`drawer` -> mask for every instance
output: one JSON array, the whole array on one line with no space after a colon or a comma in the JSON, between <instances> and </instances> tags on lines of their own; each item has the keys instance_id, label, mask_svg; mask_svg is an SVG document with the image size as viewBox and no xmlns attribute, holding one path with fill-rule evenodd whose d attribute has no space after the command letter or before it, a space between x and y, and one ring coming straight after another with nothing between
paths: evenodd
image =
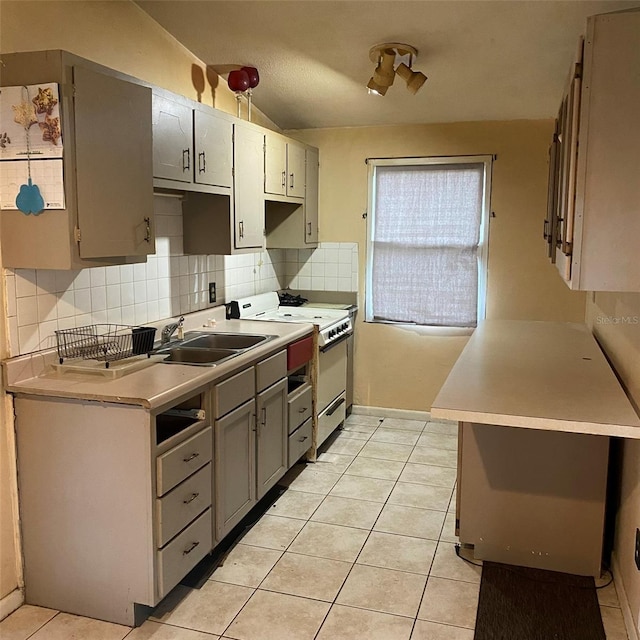
<instances>
[{"instance_id":1,"label":"drawer","mask_svg":"<svg viewBox=\"0 0 640 640\"><path fill-rule=\"evenodd\" d=\"M157 495L162 496L212 459L212 428L208 427L158 457L156 461L157 467Z\"/></svg>"},{"instance_id":2,"label":"drawer","mask_svg":"<svg viewBox=\"0 0 640 640\"><path fill-rule=\"evenodd\" d=\"M287 351L284 350L260 362L256 366L256 392L259 392L274 384L281 379L287 376Z\"/></svg>"},{"instance_id":3,"label":"drawer","mask_svg":"<svg viewBox=\"0 0 640 640\"><path fill-rule=\"evenodd\" d=\"M212 465L209 463L200 470L185 480L166 495L156 500L157 512L157 546L162 547L172 538L183 529L198 515L211 506L212 484Z\"/></svg>"},{"instance_id":4,"label":"drawer","mask_svg":"<svg viewBox=\"0 0 640 640\"><path fill-rule=\"evenodd\" d=\"M287 369L290 371L297 369L311 360L313 356L313 336L309 336L287 346Z\"/></svg>"},{"instance_id":5,"label":"drawer","mask_svg":"<svg viewBox=\"0 0 640 640\"><path fill-rule=\"evenodd\" d=\"M292 467L300 458L312 445L312 419L310 418L292 434L288 438L288 468Z\"/></svg>"},{"instance_id":6,"label":"drawer","mask_svg":"<svg viewBox=\"0 0 640 640\"><path fill-rule=\"evenodd\" d=\"M185 530L176 537L163 549L158 551L158 592L159 598L163 598L194 566L208 554L212 547L212 509L208 509L200 516Z\"/></svg>"},{"instance_id":7,"label":"drawer","mask_svg":"<svg viewBox=\"0 0 640 640\"><path fill-rule=\"evenodd\" d=\"M288 417L289 433L291 433L312 415L312 386L308 384L302 387L289 396L288 403Z\"/></svg>"},{"instance_id":8,"label":"drawer","mask_svg":"<svg viewBox=\"0 0 640 640\"><path fill-rule=\"evenodd\" d=\"M250 367L219 384L213 387L213 393L214 413L216 419L221 417L255 396L255 383L254 368Z\"/></svg>"},{"instance_id":9,"label":"drawer","mask_svg":"<svg viewBox=\"0 0 640 640\"><path fill-rule=\"evenodd\" d=\"M327 438L346 418L346 398L344 392L333 401L329 405L318 417L318 434L316 447L319 447Z\"/></svg>"}]
</instances>

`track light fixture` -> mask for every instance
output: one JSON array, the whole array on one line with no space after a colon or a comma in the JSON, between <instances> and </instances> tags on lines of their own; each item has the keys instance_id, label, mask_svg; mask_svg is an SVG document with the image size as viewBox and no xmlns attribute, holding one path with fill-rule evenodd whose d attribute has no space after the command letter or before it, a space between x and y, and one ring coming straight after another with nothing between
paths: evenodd
<instances>
[{"instance_id":1,"label":"track light fixture","mask_svg":"<svg viewBox=\"0 0 640 640\"><path fill-rule=\"evenodd\" d=\"M405 82L409 91L415 95L428 78L422 72L412 70L412 64L418 53L414 47L400 43L383 43L370 48L369 57L377 66L367 86L369 93L384 96L389 88L393 83L396 74L400 76ZM393 70L397 61L399 65Z\"/></svg>"}]
</instances>

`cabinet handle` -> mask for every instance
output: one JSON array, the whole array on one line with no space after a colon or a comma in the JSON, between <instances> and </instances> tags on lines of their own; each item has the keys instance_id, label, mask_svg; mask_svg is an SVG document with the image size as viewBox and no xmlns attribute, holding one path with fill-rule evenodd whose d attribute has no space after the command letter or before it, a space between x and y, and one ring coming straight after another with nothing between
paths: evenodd
<instances>
[{"instance_id":1,"label":"cabinet handle","mask_svg":"<svg viewBox=\"0 0 640 640\"><path fill-rule=\"evenodd\" d=\"M190 168L190 149L184 149L182 153L183 172L189 170ZM186 156L186 165L185 162L185 154Z\"/></svg>"},{"instance_id":2,"label":"cabinet handle","mask_svg":"<svg viewBox=\"0 0 640 640\"><path fill-rule=\"evenodd\" d=\"M200 455L199 452L194 452L188 457L183 459L183 460L185 463L189 462L194 459Z\"/></svg>"},{"instance_id":3,"label":"cabinet handle","mask_svg":"<svg viewBox=\"0 0 640 640\"><path fill-rule=\"evenodd\" d=\"M252 432L257 432L257 425L258 423L256 414L252 414L253 422Z\"/></svg>"},{"instance_id":4,"label":"cabinet handle","mask_svg":"<svg viewBox=\"0 0 640 640\"><path fill-rule=\"evenodd\" d=\"M304 436L301 438L299 438L299 442L304 442L307 438L308 440L308 436Z\"/></svg>"},{"instance_id":5,"label":"cabinet handle","mask_svg":"<svg viewBox=\"0 0 640 640\"><path fill-rule=\"evenodd\" d=\"M308 409L307 407L303 407L298 410L300 414L305 413Z\"/></svg>"},{"instance_id":6,"label":"cabinet handle","mask_svg":"<svg viewBox=\"0 0 640 640\"><path fill-rule=\"evenodd\" d=\"M266 407L263 407L261 410L261 418L260 425L265 428L267 419L266 412Z\"/></svg>"},{"instance_id":7,"label":"cabinet handle","mask_svg":"<svg viewBox=\"0 0 640 640\"><path fill-rule=\"evenodd\" d=\"M205 152L203 151L198 154L198 167L199 173L204 173L206 170L206 161Z\"/></svg>"},{"instance_id":8,"label":"cabinet handle","mask_svg":"<svg viewBox=\"0 0 640 640\"><path fill-rule=\"evenodd\" d=\"M151 240L151 232L150 217L145 217L144 220L146 227L145 236L144 241L150 244Z\"/></svg>"},{"instance_id":9,"label":"cabinet handle","mask_svg":"<svg viewBox=\"0 0 640 640\"><path fill-rule=\"evenodd\" d=\"M240 221L239 222L239 236L240 238L244 238L244 225L242 220Z\"/></svg>"},{"instance_id":10,"label":"cabinet handle","mask_svg":"<svg viewBox=\"0 0 640 640\"><path fill-rule=\"evenodd\" d=\"M189 504L195 500L199 495L199 493L193 493L190 497L183 501L184 504Z\"/></svg>"},{"instance_id":11,"label":"cabinet handle","mask_svg":"<svg viewBox=\"0 0 640 640\"><path fill-rule=\"evenodd\" d=\"M312 226L311 222L307 222L307 235L311 236L312 232Z\"/></svg>"},{"instance_id":12,"label":"cabinet handle","mask_svg":"<svg viewBox=\"0 0 640 640\"><path fill-rule=\"evenodd\" d=\"M290 176L290 188L293 189L294 187L294 173L291 173Z\"/></svg>"},{"instance_id":13,"label":"cabinet handle","mask_svg":"<svg viewBox=\"0 0 640 640\"><path fill-rule=\"evenodd\" d=\"M286 171L282 171L282 185L281 183L282 188L285 188L286 186Z\"/></svg>"},{"instance_id":14,"label":"cabinet handle","mask_svg":"<svg viewBox=\"0 0 640 640\"><path fill-rule=\"evenodd\" d=\"M199 541L195 541L197 542L193 542L190 547L189 547L183 551L183 555L186 555L192 552L200 543Z\"/></svg>"}]
</instances>

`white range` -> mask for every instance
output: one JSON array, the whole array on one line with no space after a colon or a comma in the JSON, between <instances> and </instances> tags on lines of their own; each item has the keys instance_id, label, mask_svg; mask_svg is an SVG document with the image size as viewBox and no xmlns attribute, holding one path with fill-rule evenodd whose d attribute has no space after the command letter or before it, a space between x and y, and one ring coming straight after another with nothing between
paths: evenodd
<instances>
[{"instance_id":1,"label":"white range","mask_svg":"<svg viewBox=\"0 0 640 640\"><path fill-rule=\"evenodd\" d=\"M354 332L349 314L347 310L308 306L280 306L278 292L270 292L233 301L227 304L227 318L235 318L266 321L312 323L318 327L318 365L316 414L317 422L317 447L319 447L338 426L343 423L346 416L347 340Z\"/></svg>"}]
</instances>

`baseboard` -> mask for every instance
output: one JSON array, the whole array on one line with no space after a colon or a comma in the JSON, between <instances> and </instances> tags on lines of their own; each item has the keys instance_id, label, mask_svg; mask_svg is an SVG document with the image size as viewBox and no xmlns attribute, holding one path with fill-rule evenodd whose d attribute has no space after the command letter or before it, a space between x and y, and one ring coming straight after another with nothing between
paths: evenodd
<instances>
[{"instance_id":1,"label":"baseboard","mask_svg":"<svg viewBox=\"0 0 640 640\"><path fill-rule=\"evenodd\" d=\"M0 620L2 620L19 608L24 602L24 593L22 589L18 588L0 600Z\"/></svg>"},{"instance_id":2,"label":"baseboard","mask_svg":"<svg viewBox=\"0 0 640 640\"><path fill-rule=\"evenodd\" d=\"M356 414L394 418L430 421L430 412L426 411L419 411L388 408L353 405L352 413Z\"/></svg>"},{"instance_id":3,"label":"baseboard","mask_svg":"<svg viewBox=\"0 0 640 640\"><path fill-rule=\"evenodd\" d=\"M614 582L624 621L628 637L628 640L640 640L639 631L634 620L624 586L622 580L615 577L621 575L620 567L618 563L617 555L614 551L612 554L612 566L614 578Z\"/></svg>"}]
</instances>

